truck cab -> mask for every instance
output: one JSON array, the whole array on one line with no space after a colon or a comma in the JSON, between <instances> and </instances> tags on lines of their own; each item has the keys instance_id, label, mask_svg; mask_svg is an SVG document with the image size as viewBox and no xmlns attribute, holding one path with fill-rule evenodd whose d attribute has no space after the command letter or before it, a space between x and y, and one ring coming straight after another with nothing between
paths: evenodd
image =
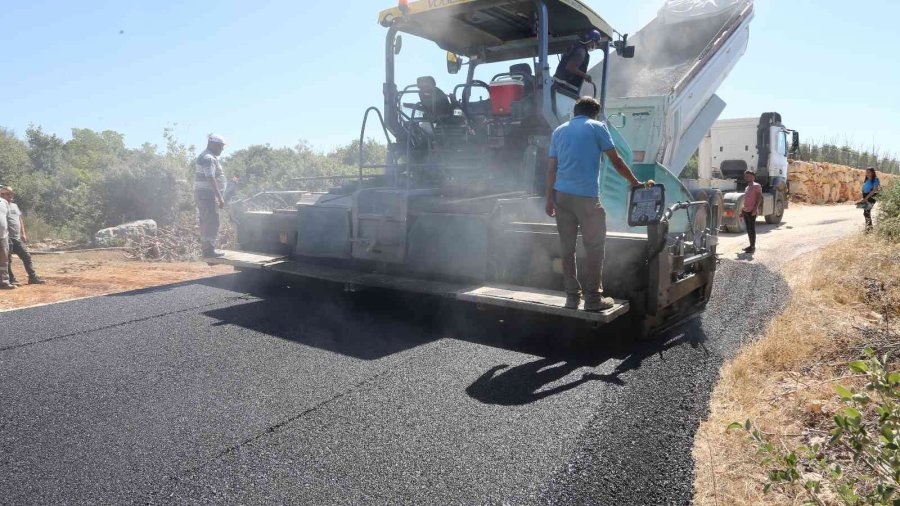
<instances>
[{"instance_id":1,"label":"truck cab","mask_svg":"<svg viewBox=\"0 0 900 506\"><path fill-rule=\"evenodd\" d=\"M799 149L799 133L784 126L781 115L776 112L767 112L756 118L725 119L716 122L704 139L700 147L698 173L700 179L712 181L725 192L724 198L723 225L729 232L742 232L746 229L739 212L743 205L743 192L746 187L743 177L745 171L750 170L756 173L756 180L763 188L763 197L759 212L769 224L780 224L789 202L788 176L789 170L789 158Z\"/></svg>"}]
</instances>

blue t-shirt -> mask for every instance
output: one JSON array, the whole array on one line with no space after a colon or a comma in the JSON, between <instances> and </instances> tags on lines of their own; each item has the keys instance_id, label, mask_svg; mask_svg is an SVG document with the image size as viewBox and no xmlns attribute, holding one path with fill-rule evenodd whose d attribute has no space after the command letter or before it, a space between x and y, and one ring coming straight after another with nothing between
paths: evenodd
<instances>
[{"instance_id":1,"label":"blue t-shirt","mask_svg":"<svg viewBox=\"0 0 900 506\"><path fill-rule=\"evenodd\" d=\"M876 177L873 179L865 179L863 186L863 196L868 195L875 187L880 186L880 180Z\"/></svg>"},{"instance_id":2,"label":"blue t-shirt","mask_svg":"<svg viewBox=\"0 0 900 506\"><path fill-rule=\"evenodd\" d=\"M568 122L558 127L552 134L549 150L549 157L558 159L558 169L554 190L578 196L599 197L599 178L602 153L615 147L607 126L603 123L584 116L577 116Z\"/></svg>"}]
</instances>

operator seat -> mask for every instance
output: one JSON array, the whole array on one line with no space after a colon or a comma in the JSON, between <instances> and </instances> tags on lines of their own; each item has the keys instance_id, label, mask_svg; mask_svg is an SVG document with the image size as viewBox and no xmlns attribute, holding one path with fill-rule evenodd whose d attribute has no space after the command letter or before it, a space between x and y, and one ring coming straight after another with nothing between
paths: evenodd
<instances>
[{"instance_id":1,"label":"operator seat","mask_svg":"<svg viewBox=\"0 0 900 506\"><path fill-rule=\"evenodd\" d=\"M531 96L534 92L535 79L530 64L526 63L518 63L510 66L509 70L509 74L513 76L520 76L524 84L524 94L526 97Z\"/></svg>"},{"instance_id":2,"label":"operator seat","mask_svg":"<svg viewBox=\"0 0 900 506\"><path fill-rule=\"evenodd\" d=\"M430 76L423 76L418 78L416 82L417 86L421 109L426 119L433 122L451 116L452 112L451 101L447 94L437 87L434 77Z\"/></svg>"}]
</instances>

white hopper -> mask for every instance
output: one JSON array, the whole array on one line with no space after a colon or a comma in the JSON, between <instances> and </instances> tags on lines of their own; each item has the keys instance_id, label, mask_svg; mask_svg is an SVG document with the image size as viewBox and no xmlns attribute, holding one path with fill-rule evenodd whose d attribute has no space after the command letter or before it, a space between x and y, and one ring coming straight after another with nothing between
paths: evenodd
<instances>
[{"instance_id":1,"label":"white hopper","mask_svg":"<svg viewBox=\"0 0 900 506\"><path fill-rule=\"evenodd\" d=\"M619 129L635 153L635 163L661 163L678 175L726 104L714 93L745 51L749 38L749 24L753 16L753 0L670 0L659 12L657 17L627 40L636 47L635 58L627 59L611 54L609 65L607 114L613 124L618 126L624 123ZM598 83L602 76L602 63L590 69L589 73Z\"/></svg>"}]
</instances>

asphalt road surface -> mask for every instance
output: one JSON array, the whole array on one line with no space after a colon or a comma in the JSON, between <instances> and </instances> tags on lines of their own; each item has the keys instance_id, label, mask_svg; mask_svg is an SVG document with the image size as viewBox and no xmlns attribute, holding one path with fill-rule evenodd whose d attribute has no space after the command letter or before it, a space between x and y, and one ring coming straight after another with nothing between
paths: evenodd
<instances>
[{"instance_id":1,"label":"asphalt road surface","mask_svg":"<svg viewBox=\"0 0 900 506\"><path fill-rule=\"evenodd\" d=\"M781 265L784 247L764 246L767 235L806 251L857 227L857 216L842 207L823 212L799 210L775 231L760 236L757 258L729 259L740 238L725 239L716 292L705 313L652 342L618 347L550 320L533 320L378 292L348 295L324 284L309 284L262 292L251 290L235 275L0 314L0 502L7 504L49 503L436 504L684 504L691 501L693 481L692 443L719 368L743 343L757 336L789 295L785 281L766 264ZM787 226L804 223L831 232L811 235Z\"/></svg>"}]
</instances>

